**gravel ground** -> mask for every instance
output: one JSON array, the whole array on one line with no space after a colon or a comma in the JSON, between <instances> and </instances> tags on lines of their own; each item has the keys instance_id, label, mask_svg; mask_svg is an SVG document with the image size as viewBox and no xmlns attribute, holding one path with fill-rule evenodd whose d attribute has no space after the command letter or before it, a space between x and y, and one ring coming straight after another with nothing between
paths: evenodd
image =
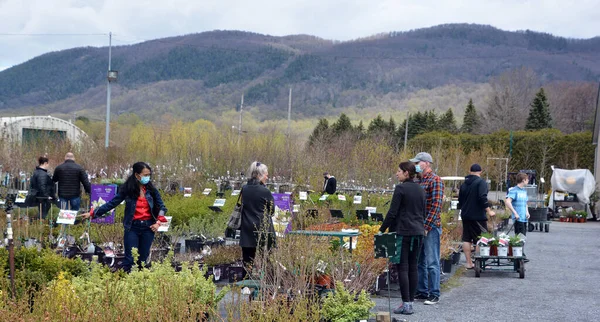
<instances>
[{"instance_id":1,"label":"gravel ground","mask_svg":"<svg viewBox=\"0 0 600 322\"><path fill-rule=\"evenodd\" d=\"M600 321L600 258L597 253L600 242L600 222L574 223L552 222L549 233L536 231L528 232L528 240L525 250L530 262L525 265L526 269L525 278L520 280L518 273L510 272L487 271L482 273L480 278L476 278L474 271L468 270L458 278L458 284L442 294L440 302L436 305L428 306L416 301L414 308L415 314L409 316L392 314L395 318L408 321L588 321ZM388 297L373 297L377 305L372 311L376 313L388 310ZM392 292L392 309L401 302L397 292ZM464 257L460 263L464 265Z\"/></svg>"}]
</instances>

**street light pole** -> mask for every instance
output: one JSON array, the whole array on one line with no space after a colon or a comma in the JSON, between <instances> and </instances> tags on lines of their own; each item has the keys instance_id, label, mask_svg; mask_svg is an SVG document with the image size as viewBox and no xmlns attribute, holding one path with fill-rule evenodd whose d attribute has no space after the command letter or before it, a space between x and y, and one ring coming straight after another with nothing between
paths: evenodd
<instances>
[{"instance_id":1,"label":"street light pole","mask_svg":"<svg viewBox=\"0 0 600 322\"><path fill-rule=\"evenodd\" d=\"M106 120L105 141L105 148L109 148L109 143L110 123L110 110L111 88L111 82L110 78L107 78L107 101ZM111 52L112 34L113 33L109 32L109 50L108 69L109 73L111 70Z\"/></svg>"},{"instance_id":2,"label":"street light pole","mask_svg":"<svg viewBox=\"0 0 600 322\"><path fill-rule=\"evenodd\" d=\"M239 117L238 136L238 148L240 143L242 131L242 121L243 107L244 101L244 97L243 93L241 97L240 112Z\"/></svg>"},{"instance_id":3,"label":"street light pole","mask_svg":"<svg viewBox=\"0 0 600 322\"><path fill-rule=\"evenodd\" d=\"M405 126L404 141L404 145L403 150L404 148L404 154L406 158L407 139L408 133L409 120L410 114L408 111L407 113Z\"/></svg>"}]
</instances>

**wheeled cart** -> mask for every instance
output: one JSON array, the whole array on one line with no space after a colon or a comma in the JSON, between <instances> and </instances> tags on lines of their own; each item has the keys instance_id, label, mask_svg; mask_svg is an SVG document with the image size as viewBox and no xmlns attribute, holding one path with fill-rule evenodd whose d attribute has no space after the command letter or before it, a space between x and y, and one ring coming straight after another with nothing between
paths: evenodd
<instances>
[{"instance_id":1,"label":"wheeled cart","mask_svg":"<svg viewBox=\"0 0 600 322\"><path fill-rule=\"evenodd\" d=\"M540 233L541 232L545 231L547 233L549 232L549 228L551 221L538 221L532 222L531 220L528 224L528 232L531 232L539 229Z\"/></svg>"},{"instance_id":2,"label":"wheeled cart","mask_svg":"<svg viewBox=\"0 0 600 322\"><path fill-rule=\"evenodd\" d=\"M518 272L520 278L525 278L525 256L482 256L476 255L474 264L475 276L480 277L481 273L487 271L507 271Z\"/></svg>"}]
</instances>

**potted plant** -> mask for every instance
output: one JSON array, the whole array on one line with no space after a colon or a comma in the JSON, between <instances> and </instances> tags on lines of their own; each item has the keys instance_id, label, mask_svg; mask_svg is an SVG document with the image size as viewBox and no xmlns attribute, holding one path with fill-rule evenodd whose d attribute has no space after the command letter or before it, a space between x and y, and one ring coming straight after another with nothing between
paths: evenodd
<instances>
[{"instance_id":1,"label":"potted plant","mask_svg":"<svg viewBox=\"0 0 600 322\"><path fill-rule=\"evenodd\" d=\"M577 222L577 213L576 211L572 211L568 213L567 218L567 222Z\"/></svg>"},{"instance_id":2,"label":"potted plant","mask_svg":"<svg viewBox=\"0 0 600 322\"><path fill-rule=\"evenodd\" d=\"M509 256L519 257L523 256L523 252L522 250L524 242L523 242L519 236L511 236L509 240L510 249L509 250L510 253Z\"/></svg>"},{"instance_id":3,"label":"potted plant","mask_svg":"<svg viewBox=\"0 0 600 322\"><path fill-rule=\"evenodd\" d=\"M578 218L578 222L582 223L587 221L587 212L583 210L579 210L581 211L576 211Z\"/></svg>"},{"instance_id":4,"label":"potted plant","mask_svg":"<svg viewBox=\"0 0 600 322\"><path fill-rule=\"evenodd\" d=\"M375 305L375 304L364 290L357 294L357 293L346 290L343 283L337 281L335 288L335 292L330 292L324 300L321 310L322 317L327 321L356 321L369 319L371 315L370 311Z\"/></svg>"},{"instance_id":5,"label":"potted plant","mask_svg":"<svg viewBox=\"0 0 600 322\"><path fill-rule=\"evenodd\" d=\"M212 248L210 254L203 258L203 264L208 267L207 272L207 276L213 275L216 282L217 281L223 279L229 279L229 273L231 264L235 263L241 260L242 256L241 249L238 245L232 246L224 246L216 247Z\"/></svg>"},{"instance_id":6,"label":"potted plant","mask_svg":"<svg viewBox=\"0 0 600 322\"><path fill-rule=\"evenodd\" d=\"M498 256L498 249L499 243L498 239L494 238L493 238L489 240L488 244L490 247L490 256Z\"/></svg>"},{"instance_id":7,"label":"potted plant","mask_svg":"<svg viewBox=\"0 0 600 322\"><path fill-rule=\"evenodd\" d=\"M505 234L501 234L498 238L498 246L497 250L498 252L498 256L503 257L504 257L508 256L509 242L509 236Z\"/></svg>"},{"instance_id":8,"label":"potted plant","mask_svg":"<svg viewBox=\"0 0 600 322\"><path fill-rule=\"evenodd\" d=\"M479 252L480 256L490 256L490 251L489 240L493 238L493 235L489 233L483 233L481 234L483 235L479 236L479 240L477 244L479 247Z\"/></svg>"},{"instance_id":9,"label":"potted plant","mask_svg":"<svg viewBox=\"0 0 600 322\"><path fill-rule=\"evenodd\" d=\"M453 251L449 234L447 228L443 228L443 232L440 238L440 256L443 273L451 273L452 269L452 261L451 256Z\"/></svg>"}]
</instances>

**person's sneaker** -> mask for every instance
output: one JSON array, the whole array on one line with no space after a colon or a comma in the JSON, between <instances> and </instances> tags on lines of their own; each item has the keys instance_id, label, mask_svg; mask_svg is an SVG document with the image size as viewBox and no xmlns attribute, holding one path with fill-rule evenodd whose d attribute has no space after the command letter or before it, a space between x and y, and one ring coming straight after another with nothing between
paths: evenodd
<instances>
[{"instance_id":1,"label":"person's sneaker","mask_svg":"<svg viewBox=\"0 0 600 322\"><path fill-rule=\"evenodd\" d=\"M407 304L409 305L404 305L404 311L400 314L409 315L410 315L414 313L413 307L412 304Z\"/></svg>"},{"instance_id":2,"label":"person's sneaker","mask_svg":"<svg viewBox=\"0 0 600 322\"><path fill-rule=\"evenodd\" d=\"M427 300L429 297L426 295L420 294L416 294L418 295L415 295L414 299L417 300Z\"/></svg>"},{"instance_id":3,"label":"person's sneaker","mask_svg":"<svg viewBox=\"0 0 600 322\"><path fill-rule=\"evenodd\" d=\"M405 309L405 305L403 304L400 305L400 306L393 310L393 313L396 314L401 314L403 313Z\"/></svg>"},{"instance_id":4,"label":"person's sneaker","mask_svg":"<svg viewBox=\"0 0 600 322\"><path fill-rule=\"evenodd\" d=\"M393 311L394 314L399 314L410 315L414 313L412 306L407 304L404 304L395 309Z\"/></svg>"},{"instance_id":5,"label":"person's sneaker","mask_svg":"<svg viewBox=\"0 0 600 322\"><path fill-rule=\"evenodd\" d=\"M431 296L423 303L426 305L434 305L438 303L439 301L439 297L437 296Z\"/></svg>"}]
</instances>

